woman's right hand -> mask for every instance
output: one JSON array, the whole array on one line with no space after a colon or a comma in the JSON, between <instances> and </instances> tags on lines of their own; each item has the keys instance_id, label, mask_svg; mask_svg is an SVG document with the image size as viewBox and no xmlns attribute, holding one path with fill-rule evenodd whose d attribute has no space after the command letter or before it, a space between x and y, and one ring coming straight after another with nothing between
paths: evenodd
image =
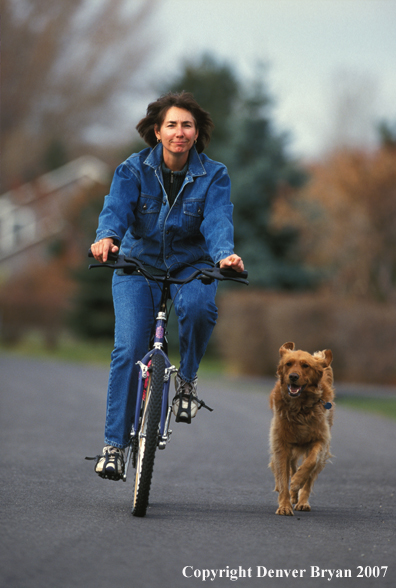
<instances>
[{"instance_id":1,"label":"woman's right hand","mask_svg":"<svg viewBox=\"0 0 396 588\"><path fill-rule=\"evenodd\" d=\"M104 264L108 259L108 253L118 253L119 247L115 245L112 238L105 238L96 242L91 245L91 251L95 259L96 260Z\"/></svg>"}]
</instances>

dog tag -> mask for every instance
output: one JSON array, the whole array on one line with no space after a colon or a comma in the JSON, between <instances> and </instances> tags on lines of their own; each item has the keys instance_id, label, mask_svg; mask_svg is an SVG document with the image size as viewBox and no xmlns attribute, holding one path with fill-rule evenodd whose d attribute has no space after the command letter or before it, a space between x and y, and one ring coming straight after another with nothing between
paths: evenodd
<instances>
[{"instance_id":1,"label":"dog tag","mask_svg":"<svg viewBox=\"0 0 396 588\"><path fill-rule=\"evenodd\" d=\"M332 405L330 402L328 402L324 404L324 408L327 409L331 409Z\"/></svg>"}]
</instances>

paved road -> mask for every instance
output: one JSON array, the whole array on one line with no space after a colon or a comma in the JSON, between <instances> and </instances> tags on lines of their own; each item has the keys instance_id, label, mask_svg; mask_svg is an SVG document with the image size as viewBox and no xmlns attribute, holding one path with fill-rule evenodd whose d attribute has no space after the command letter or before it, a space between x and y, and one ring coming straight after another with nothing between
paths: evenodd
<instances>
[{"instance_id":1,"label":"paved road","mask_svg":"<svg viewBox=\"0 0 396 588\"><path fill-rule=\"evenodd\" d=\"M221 379L201 382L200 394L214 406L216 412L201 411L191 426L173 424L174 435L168 448L157 456L150 506L146 519L130 517L132 483L103 481L92 472L92 462L85 461L83 456L96 454L101 448L107 369L22 359L0 356L1 414L1 515L0 586L6 588L181 588L203 586L284 587L359 586L392 587L396 585L395 529L396 423L383 418L338 408L333 433L333 463L327 466L316 484L311 513L299 513L292 517L275 516L276 504L271 471L267 469L269 418L268 397L256 381L241 389L240 382ZM223 577L204 581L205 570L225 570ZM363 577L381 571L381 578ZM231 570L237 570L238 579L231 579ZM334 569L343 578L329 577ZM380 566L389 566L385 578Z\"/></svg>"}]
</instances>

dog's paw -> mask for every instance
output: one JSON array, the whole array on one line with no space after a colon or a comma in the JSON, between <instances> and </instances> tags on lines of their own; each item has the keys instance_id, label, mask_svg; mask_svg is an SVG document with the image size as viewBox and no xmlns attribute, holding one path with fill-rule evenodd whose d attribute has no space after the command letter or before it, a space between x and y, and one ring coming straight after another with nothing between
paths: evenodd
<instances>
[{"instance_id":1,"label":"dog's paw","mask_svg":"<svg viewBox=\"0 0 396 588\"><path fill-rule=\"evenodd\" d=\"M297 511L304 511L308 512L311 511L311 508L308 502L302 502L296 504L295 509Z\"/></svg>"},{"instance_id":2,"label":"dog's paw","mask_svg":"<svg viewBox=\"0 0 396 588\"><path fill-rule=\"evenodd\" d=\"M298 501L298 492L291 491L290 494L290 498L292 505L296 504Z\"/></svg>"},{"instance_id":3,"label":"dog's paw","mask_svg":"<svg viewBox=\"0 0 396 588\"><path fill-rule=\"evenodd\" d=\"M293 508L292 508L291 504L287 506L279 506L275 514L279 515L290 516L294 516Z\"/></svg>"}]
</instances>

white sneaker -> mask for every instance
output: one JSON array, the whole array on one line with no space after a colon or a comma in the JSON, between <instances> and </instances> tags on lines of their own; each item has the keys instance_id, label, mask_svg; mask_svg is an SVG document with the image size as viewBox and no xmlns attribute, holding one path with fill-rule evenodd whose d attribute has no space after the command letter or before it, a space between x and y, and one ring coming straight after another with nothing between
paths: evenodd
<instances>
[{"instance_id":1,"label":"white sneaker","mask_svg":"<svg viewBox=\"0 0 396 588\"><path fill-rule=\"evenodd\" d=\"M197 377L191 382L185 382L177 373L175 381L176 394L172 402L172 410L176 418L176 422L180 422L191 423L191 418L194 418L201 405L197 397Z\"/></svg>"},{"instance_id":2,"label":"white sneaker","mask_svg":"<svg viewBox=\"0 0 396 588\"><path fill-rule=\"evenodd\" d=\"M103 449L103 455L98 457L95 467L95 472L101 477L113 480L118 480L123 477L125 464L124 462L125 456L124 450L107 444Z\"/></svg>"}]
</instances>

